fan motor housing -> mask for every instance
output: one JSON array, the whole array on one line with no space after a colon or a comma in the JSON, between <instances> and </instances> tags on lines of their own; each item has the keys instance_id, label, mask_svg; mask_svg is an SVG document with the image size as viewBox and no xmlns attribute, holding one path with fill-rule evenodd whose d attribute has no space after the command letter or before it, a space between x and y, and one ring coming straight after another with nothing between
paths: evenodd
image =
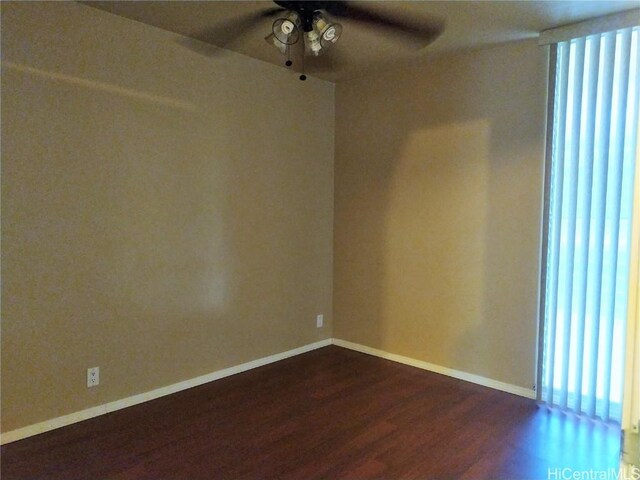
<instances>
[{"instance_id":1,"label":"fan motor housing","mask_svg":"<svg viewBox=\"0 0 640 480\"><path fill-rule=\"evenodd\" d=\"M297 12L300 16L302 22L303 32L309 32L313 30L313 23L314 13L325 8L327 1L287 1L273 0L277 5L289 10Z\"/></svg>"}]
</instances>

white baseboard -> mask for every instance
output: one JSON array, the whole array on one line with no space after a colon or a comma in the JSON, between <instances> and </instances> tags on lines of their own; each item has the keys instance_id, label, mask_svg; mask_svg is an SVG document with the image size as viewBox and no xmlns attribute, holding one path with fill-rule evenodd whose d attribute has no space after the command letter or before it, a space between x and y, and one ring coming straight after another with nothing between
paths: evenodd
<instances>
[{"instance_id":1,"label":"white baseboard","mask_svg":"<svg viewBox=\"0 0 640 480\"><path fill-rule=\"evenodd\" d=\"M332 344L332 339L327 339L291 350L238 365L147 392L122 399L48 420L4 433L0 435L0 445L12 442L95 417L155 399L181 391L262 366L317 349Z\"/></svg>"},{"instance_id":2,"label":"white baseboard","mask_svg":"<svg viewBox=\"0 0 640 480\"><path fill-rule=\"evenodd\" d=\"M525 388L418 360L339 339L327 339L291 350L252 361L147 392L97 406L7 432L0 435L0 445L9 443L95 417L168 395L275 362L333 344L345 348L419 368L524 397L534 399L536 393L531 389Z\"/></svg>"},{"instance_id":3,"label":"white baseboard","mask_svg":"<svg viewBox=\"0 0 640 480\"><path fill-rule=\"evenodd\" d=\"M363 353L422 369L491 388L513 394L532 399L537 398L533 390L480 376L429 363L411 358L391 353L347 341L333 338L332 343L335 345Z\"/></svg>"}]
</instances>

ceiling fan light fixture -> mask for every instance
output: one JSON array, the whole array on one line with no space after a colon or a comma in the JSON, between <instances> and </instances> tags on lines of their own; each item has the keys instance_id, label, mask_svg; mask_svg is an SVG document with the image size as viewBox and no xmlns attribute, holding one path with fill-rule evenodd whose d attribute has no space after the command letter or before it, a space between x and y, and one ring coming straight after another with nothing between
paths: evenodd
<instances>
[{"instance_id":1,"label":"ceiling fan light fixture","mask_svg":"<svg viewBox=\"0 0 640 480\"><path fill-rule=\"evenodd\" d=\"M299 39L301 27L301 20L298 13L291 11L286 17L277 19L273 23L272 28L272 32L276 40L286 45L294 45Z\"/></svg>"},{"instance_id":2,"label":"ceiling fan light fixture","mask_svg":"<svg viewBox=\"0 0 640 480\"><path fill-rule=\"evenodd\" d=\"M320 35L314 30L309 31L304 33L305 52L307 55L318 56L325 52L324 51Z\"/></svg>"},{"instance_id":3,"label":"ceiling fan light fixture","mask_svg":"<svg viewBox=\"0 0 640 480\"><path fill-rule=\"evenodd\" d=\"M326 50L340 38L342 31L342 25L337 23L331 23L320 13L315 13L312 23L312 29L304 33L305 45L305 50L308 55L318 56L326 52Z\"/></svg>"},{"instance_id":4,"label":"ceiling fan light fixture","mask_svg":"<svg viewBox=\"0 0 640 480\"><path fill-rule=\"evenodd\" d=\"M289 12L286 17L276 19L272 25L272 33L265 37L265 41L279 50L281 54L286 55L288 47L298 42L300 37L301 19L297 12Z\"/></svg>"},{"instance_id":5,"label":"ceiling fan light fixture","mask_svg":"<svg viewBox=\"0 0 640 480\"><path fill-rule=\"evenodd\" d=\"M321 15L317 15L314 19L313 26L314 30L319 34L321 44L323 48L327 48L338 41L342 33L342 25L338 23L330 23Z\"/></svg>"}]
</instances>

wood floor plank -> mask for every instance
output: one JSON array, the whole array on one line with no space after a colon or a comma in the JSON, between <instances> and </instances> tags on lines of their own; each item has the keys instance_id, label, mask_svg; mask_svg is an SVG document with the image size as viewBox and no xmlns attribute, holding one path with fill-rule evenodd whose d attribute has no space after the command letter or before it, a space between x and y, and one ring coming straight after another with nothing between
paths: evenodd
<instances>
[{"instance_id":1,"label":"wood floor plank","mask_svg":"<svg viewBox=\"0 0 640 480\"><path fill-rule=\"evenodd\" d=\"M570 468L577 470L618 468L619 431L616 427L540 407L530 400L341 348L330 346L192 389L3 446L0 452L2 479L108 479L113 480L150 479L376 479L547 479L548 468Z\"/></svg>"}]
</instances>

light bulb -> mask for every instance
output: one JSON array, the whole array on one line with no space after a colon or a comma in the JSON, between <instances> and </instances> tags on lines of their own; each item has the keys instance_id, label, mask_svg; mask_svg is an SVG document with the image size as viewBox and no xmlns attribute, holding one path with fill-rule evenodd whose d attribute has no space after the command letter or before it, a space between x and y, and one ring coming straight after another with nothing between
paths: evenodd
<instances>
[{"instance_id":1,"label":"light bulb","mask_svg":"<svg viewBox=\"0 0 640 480\"><path fill-rule=\"evenodd\" d=\"M322 53L323 47L322 49L322 44L320 40L320 37L316 31L312 30L313 31L305 32L305 49L306 53L314 56L318 56Z\"/></svg>"}]
</instances>

